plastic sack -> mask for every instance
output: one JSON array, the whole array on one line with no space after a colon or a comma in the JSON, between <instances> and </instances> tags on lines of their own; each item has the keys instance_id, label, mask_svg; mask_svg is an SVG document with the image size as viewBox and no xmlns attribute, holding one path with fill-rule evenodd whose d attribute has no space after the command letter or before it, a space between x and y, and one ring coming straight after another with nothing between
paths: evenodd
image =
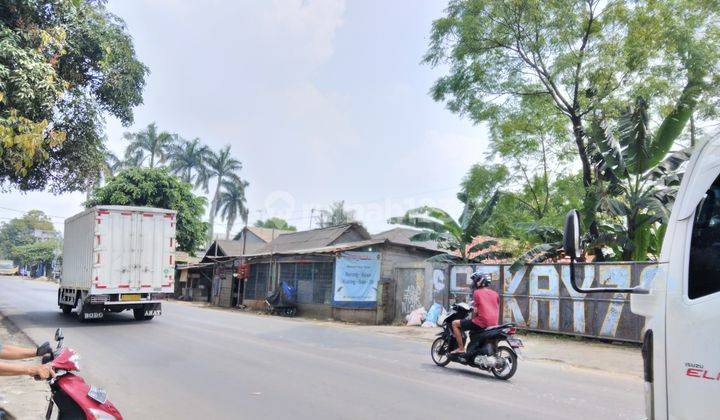
<instances>
[{"instance_id":1,"label":"plastic sack","mask_svg":"<svg viewBox=\"0 0 720 420\"><path fill-rule=\"evenodd\" d=\"M432 305L428 311L428 313L426 318L426 322L429 322L433 324L433 325L437 323L438 319L441 314L443 307L438 303L436 302L432 304Z\"/></svg>"},{"instance_id":2,"label":"plastic sack","mask_svg":"<svg viewBox=\"0 0 720 420\"><path fill-rule=\"evenodd\" d=\"M418 326L422 325L427 313L425 309L421 307L421 308L416 309L406 316L407 326Z\"/></svg>"},{"instance_id":3,"label":"plastic sack","mask_svg":"<svg viewBox=\"0 0 720 420\"><path fill-rule=\"evenodd\" d=\"M438 318L437 322L438 326L443 326L445 321L445 320L449 314L445 308L443 308L441 313Z\"/></svg>"}]
</instances>

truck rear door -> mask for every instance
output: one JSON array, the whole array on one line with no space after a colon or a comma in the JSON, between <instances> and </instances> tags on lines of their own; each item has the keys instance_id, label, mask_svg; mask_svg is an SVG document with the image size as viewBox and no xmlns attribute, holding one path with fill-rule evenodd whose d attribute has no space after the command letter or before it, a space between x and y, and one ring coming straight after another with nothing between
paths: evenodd
<instances>
[{"instance_id":1,"label":"truck rear door","mask_svg":"<svg viewBox=\"0 0 720 420\"><path fill-rule=\"evenodd\" d=\"M172 226L174 219L173 215L159 212L144 212L140 214L138 226L139 232L139 259L138 276L140 289L151 289L157 291L168 286L172 281L173 271L174 230Z\"/></svg>"}]
</instances>

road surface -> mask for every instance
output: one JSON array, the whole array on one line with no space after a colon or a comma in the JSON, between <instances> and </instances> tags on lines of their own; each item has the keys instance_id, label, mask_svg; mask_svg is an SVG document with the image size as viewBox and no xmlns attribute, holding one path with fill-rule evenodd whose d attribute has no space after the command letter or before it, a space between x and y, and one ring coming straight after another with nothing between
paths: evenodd
<instances>
[{"instance_id":1,"label":"road surface","mask_svg":"<svg viewBox=\"0 0 720 420\"><path fill-rule=\"evenodd\" d=\"M107 390L111 399L127 419L255 419L439 419L462 418L527 419L638 419L642 417L642 382L634 377L574 368L551 362L520 361L517 375L508 382L497 381L491 375L454 364L445 368L435 367L430 358L428 344L353 328L342 328L294 319L260 316L169 302L163 305L163 315L150 322L136 322L129 312L111 315L99 322L81 323L73 316L62 315L56 304L56 286L49 283L0 276L0 310L37 342L51 340L55 327L63 327L67 345L80 353L83 374L88 382Z\"/></svg>"}]
</instances>

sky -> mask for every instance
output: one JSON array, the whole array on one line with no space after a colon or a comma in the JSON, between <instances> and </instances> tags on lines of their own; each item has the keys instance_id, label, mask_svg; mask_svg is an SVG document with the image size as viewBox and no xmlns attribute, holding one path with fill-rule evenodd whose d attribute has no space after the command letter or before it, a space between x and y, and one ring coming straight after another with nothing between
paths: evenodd
<instances>
[{"instance_id":1,"label":"sky","mask_svg":"<svg viewBox=\"0 0 720 420\"><path fill-rule=\"evenodd\" d=\"M110 0L107 7L126 22L140 60L150 68L142 105L136 108L134 124L127 127L108 117L106 130L110 149L121 155L127 142L121 136L156 122L159 128L189 139L197 137L214 149L230 144L235 157L244 164L239 175L251 184L247 190L250 223L276 215L303 230L310 226L313 209L325 209L334 201L343 200L372 234L393 227L385 223L389 217L402 215L407 209L427 204L441 207L458 216L462 207L455 197L462 178L472 164L486 160L488 131L446 110L444 104L433 102L427 91L445 69L434 69L421 63L433 20L441 16L446 3L435 0L296 0L256 1ZM0 222L37 207L50 215L59 230L64 219L82 210L85 193L54 195L44 192L0 193ZM216 218L215 231L225 233L225 223ZM242 229L241 221L235 222L232 232Z\"/></svg>"}]
</instances>

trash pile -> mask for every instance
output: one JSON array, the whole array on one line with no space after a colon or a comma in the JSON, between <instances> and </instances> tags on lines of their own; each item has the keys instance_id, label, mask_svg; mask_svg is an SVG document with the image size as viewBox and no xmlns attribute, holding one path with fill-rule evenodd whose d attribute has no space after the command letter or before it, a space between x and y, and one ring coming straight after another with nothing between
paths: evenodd
<instances>
[{"instance_id":1,"label":"trash pile","mask_svg":"<svg viewBox=\"0 0 720 420\"><path fill-rule=\"evenodd\" d=\"M428 311L423 307L415 309L406 316L407 326L418 326L430 328L442 325L447 316L447 312L440 303L435 302Z\"/></svg>"}]
</instances>

